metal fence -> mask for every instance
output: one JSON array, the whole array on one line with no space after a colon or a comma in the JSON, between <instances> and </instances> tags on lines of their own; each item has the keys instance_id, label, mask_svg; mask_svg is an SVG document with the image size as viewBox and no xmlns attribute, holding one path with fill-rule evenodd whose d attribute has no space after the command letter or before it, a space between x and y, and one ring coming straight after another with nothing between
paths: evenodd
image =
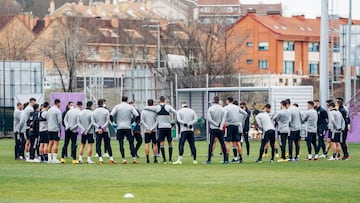
<instances>
[{"instance_id":1,"label":"metal fence","mask_svg":"<svg viewBox=\"0 0 360 203\"><path fill-rule=\"evenodd\" d=\"M0 87L1 85L0 94L1 120L0 127L3 135L9 134L13 127L13 120L12 116L16 100L16 95L27 94L43 94L43 72L42 63L38 62L9 61L2 61L0 64Z\"/></svg>"}]
</instances>

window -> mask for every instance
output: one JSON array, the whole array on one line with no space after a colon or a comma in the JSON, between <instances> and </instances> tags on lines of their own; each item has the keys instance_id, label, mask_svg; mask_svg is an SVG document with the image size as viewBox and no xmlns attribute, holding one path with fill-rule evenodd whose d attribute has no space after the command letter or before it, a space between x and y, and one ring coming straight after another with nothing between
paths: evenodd
<instances>
[{"instance_id":1,"label":"window","mask_svg":"<svg viewBox=\"0 0 360 203\"><path fill-rule=\"evenodd\" d=\"M232 13L233 11L233 7L227 7L227 11L228 13Z\"/></svg>"},{"instance_id":2,"label":"window","mask_svg":"<svg viewBox=\"0 0 360 203\"><path fill-rule=\"evenodd\" d=\"M284 61L284 73L287 74L293 74L294 72L294 61Z\"/></svg>"},{"instance_id":3,"label":"window","mask_svg":"<svg viewBox=\"0 0 360 203\"><path fill-rule=\"evenodd\" d=\"M262 51L269 50L269 43L267 42L260 42L259 41L258 50Z\"/></svg>"},{"instance_id":4,"label":"window","mask_svg":"<svg viewBox=\"0 0 360 203\"><path fill-rule=\"evenodd\" d=\"M310 44L309 42L309 52L319 52L319 43L315 42L311 42Z\"/></svg>"},{"instance_id":5,"label":"window","mask_svg":"<svg viewBox=\"0 0 360 203\"><path fill-rule=\"evenodd\" d=\"M233 23L234 23L235 19L233 18L226 18L226 24L229 25Z\"/></svg>"},{"instance_id":6,"label":"window","mask_svg":"<svg viewBox=\"0 0 360 203\"><path fill-rule=\"evenodd\" d=\"M343 68L340 64L339 62L334 62L333 66L334 70L334 74L337 76L341 76L343 73Z\"/></svg>"},{"instance_id":7,"label":"window","mask_svg":"<svg viewBox=\"0 0 360 203\"><path fill-rule=\"evenodd\" d=\"M284 44L284 50L287 51L294 51L295 49L294 42L289 41L285 41Z\"/></svg>"},{"instance_id":8,"label":"window","mask_svg":"<svg viewBox=\"0 0 360 203\"><path fill-rule=\"evenodd\" d=\"M253 64L253 60L251 59L247 59L246 62L248 64Z\"/></svg>"},{"instance_id":9,"label":"window","mask_svg":"<svg viewBox=\"0 0 360 203\"><path fill-rule=\"evenodd\" d=\"M248 42L246 43L247 47L252 47L253 46L253 42Z\"/></svg>"},{"instance_id":10,"label":"window","mask_svg":"<svg viewBox=\"0 0 360 203\"><path fill-rule=\"evenodd\" d=\"M259 60L258 63L258 68L261 69L268 69L268 60Z\"/></svg>"},{"instance_id":11,"label":"window","mask_svg":"<svg viewBox=\"0 0 360 203\"><path fill-rule=\"evenodd\" d=\"M338 42L334 42L333 45L333 52L337 52L336 53L340 52L340 46Z\"/></svg>"},{"instance_id":12,"label":"window","mask_svg":"<svg viewBox=\"0 0 360 203\"><path fill-rule=\"evenodd\" d=\"M319 63L317 62L309 62L309 75L318 75L319 73Z\"/></svg>"}]
</instances>

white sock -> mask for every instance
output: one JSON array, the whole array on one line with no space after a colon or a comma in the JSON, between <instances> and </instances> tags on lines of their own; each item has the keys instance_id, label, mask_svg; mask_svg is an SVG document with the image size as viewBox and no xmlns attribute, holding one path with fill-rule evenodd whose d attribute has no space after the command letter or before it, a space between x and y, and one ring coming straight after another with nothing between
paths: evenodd
<instances>
[{"instance_id":1,"label":"white sock","mask_svg":"<svg viewBox=\"0 0 360 203\"><path fill-rule=\"evenodd\" d=\"M29 152L25 152L25 158L28 159L30 158L30 153Z\"/></svg>"},{"instance_id":2,"label":"white sock","mask_svg":"<svg viewBox=\"0 0 360 203\"><path fill-rule=\"evenodd\" d=\"M312 154L309 154L308 157L310 160L312 158Z\"/></svg>"},{"instance_id":3,"label":"white sock","mask_svg":"<svg viewBox=\"0 0 360 203\"><path fill-rule=\"evenodd\" d=\"M178 160L179 158L179 161L182 161L183 157L181 156L179 156Z\"/></svg>"},{"instance_id":4,"label":"white sock","mask_svg":"<svg viewBox=\"0 0 360 203\"><path fill-rule=\"evenodd\" d=\"M52 159L52 155L51 157L52 153L48 153L48 161L51 161Z\"/></svg>"},{"instance_id":5,"label":"white sock","mask_svg":"<svg viewBox=\"0 0 360 203\"><path fill-rule=\"evenodd\" d=\"M87 157L87 161L91 161L91 157Z\"/></svg>"},{"instance_id":6,"label":"white sock","mask_svg":"<svg viewBox=\"0 0 360 203\"><path fill-rule=\"evenodd\" d=\"M57 153L53 153L52 156L53 154L53 160L56 160L57 158Z\"/></svg>"},{"instance_id":7,"label":"white sock","mask_svg":"<svg viewBox=\"0 0 360 203\"><path fill-rule=\"evenodd\" d=\"M79 160L82 161L82 156L79 156Z\"/></svg>"},{"instance_id":8,"label":"white sock","mask_svg":"<svg viewBox=\"0 0 360 203\"><path fill-rule=\"evenodd\" d=\"M102 157L99 157L99 161L103 161Z\"/></svg>"},{"instance_id":9,"label":"white sock","mask_svg":"<svg viewBox=\"0 0 360 203\"><path fill-rule=\"evenodd\" d=\"M110 161L114 161L113 157L111 155L110 160Z\"/></svg>"}]
</instances>

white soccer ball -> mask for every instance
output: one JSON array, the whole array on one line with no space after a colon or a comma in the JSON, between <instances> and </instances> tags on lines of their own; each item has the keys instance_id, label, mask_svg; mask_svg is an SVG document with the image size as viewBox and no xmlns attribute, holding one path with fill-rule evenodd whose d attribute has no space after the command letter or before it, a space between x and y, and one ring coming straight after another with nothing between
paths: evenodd
<instances>
[{"instance_id":1,"label":"white soccer ball","mask_svg":"<svg viewBox=\"0 0 360 203\"><path fill-rule=\"evenodd\" d=\"M126 193L124 196L124 198L134 198L134 195L130 193Z\"/></svg>"}]
</instances>

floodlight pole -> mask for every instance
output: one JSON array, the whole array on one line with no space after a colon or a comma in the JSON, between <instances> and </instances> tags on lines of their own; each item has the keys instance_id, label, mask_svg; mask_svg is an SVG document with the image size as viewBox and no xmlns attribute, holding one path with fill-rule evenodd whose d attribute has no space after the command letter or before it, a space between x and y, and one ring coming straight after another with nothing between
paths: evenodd
<instances>
[{"instance_id":1,"label":"floodlight pole","mask_svg":"<svg viewBox=\"0 0 360 203\"><path fill-rule=\"evenodd\" d=\"M5 121L6 105L6 97L5 93L6 89L5 82L5 55L6 51L5 53L5 48L2 48L2 54L3 70L3 135L5 138Z\"/></svg>"},{"instance_id":2,"label":"floodlight pole","mask_svg":"<svg viewBox=\"0 0 360 203\"><path fill-rule=\"evenodd\" d=\"M346 65L345 84L345 101L348 102L351 98L351 57L350 53L351 51L351 34L352 16L352 0L349 0L349 8L348 27L347 33L346 52Z\"/></svg>"},{"instance_id":3,"label":"floodlight pole","mask_svg":"<svg viewBox=\"0 0 360 203\"><path fill-rule=\"evenodd\" d=\"M320 101L322 106L325 106L326 100L330 99L329 98L329 78L328 53L329 49L328 44L329 35L328 32L329 28L328 21L328 0L322 0L321 18L320 49L320 84L319 88L320 96Z\"/></svg>"}]
</instances>

